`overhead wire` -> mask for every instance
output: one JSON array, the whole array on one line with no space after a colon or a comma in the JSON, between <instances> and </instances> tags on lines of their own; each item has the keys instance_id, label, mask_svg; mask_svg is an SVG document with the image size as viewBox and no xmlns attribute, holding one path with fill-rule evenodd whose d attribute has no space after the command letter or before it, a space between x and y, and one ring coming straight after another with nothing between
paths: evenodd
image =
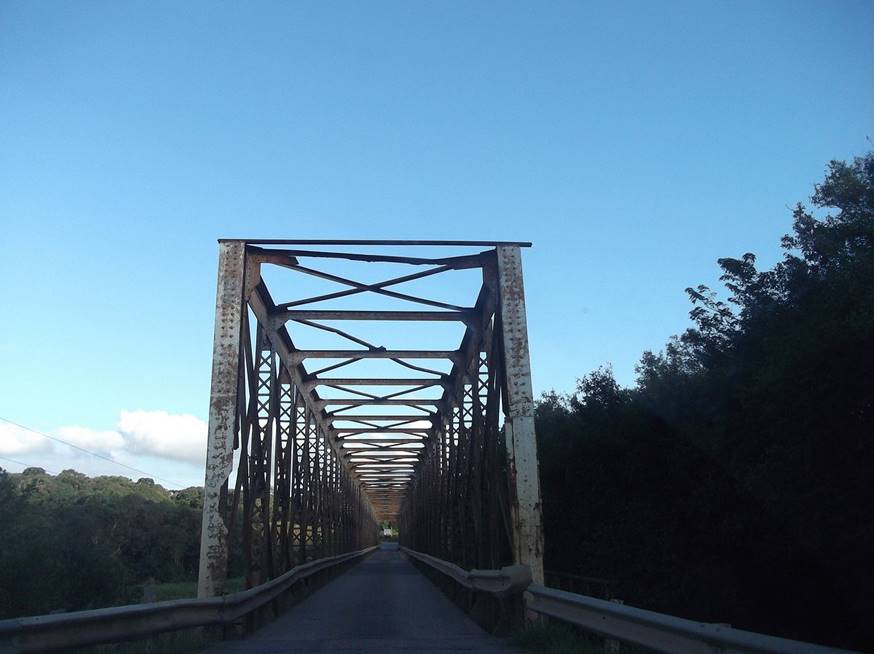
<instances>
[{"instance_id":1,"label":"overhead wire","mask_svg":"<svg viewBox=\"0 0 874 654\"><path fill-rule=\"evenodd\" d=\"M47 434L39 430L26 426L7 418L0 416L0 420L17 427L44 437L48 439L62 444L113 464L127 469L150 478L164 482L178 488L185 488L185 485L153 474L146 471L126 464L107 456L87 449L58 437Z\"/></svg>"},{"instance_id":2,"label":"overhead wire","mask_svg":"<svg viewBox=\"0 0 874 654\"><path fill-rule=\"evenodd\" d=\"M32 464L31 464L14 459L2 456L0 456L0 460L10 462L19 465L23 466L25 468L39 468L53 475L57 474L57 472Z\"/></svg>"}]
</instances>

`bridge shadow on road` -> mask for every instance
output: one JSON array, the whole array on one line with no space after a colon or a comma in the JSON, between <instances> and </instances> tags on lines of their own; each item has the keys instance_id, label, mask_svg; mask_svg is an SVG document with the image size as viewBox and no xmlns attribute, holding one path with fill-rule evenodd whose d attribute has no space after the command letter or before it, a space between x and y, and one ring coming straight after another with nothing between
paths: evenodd
<instances>
[{"instance_id":1,"label":"bridge shadow on road","mask_svg":"<svg viewBox=\"0 0 874 654\"><path fill-rule=\"evenodd\" d=\"M380 548L358 565L330 582L274 621L244 640L227 642L208 650L208 654L331 652L360 653L409 652L422 653L467 652L479 654L506 654L519 652L484 631L401 556L396 544L383 544Z\"/></svg>"}]
</instances>

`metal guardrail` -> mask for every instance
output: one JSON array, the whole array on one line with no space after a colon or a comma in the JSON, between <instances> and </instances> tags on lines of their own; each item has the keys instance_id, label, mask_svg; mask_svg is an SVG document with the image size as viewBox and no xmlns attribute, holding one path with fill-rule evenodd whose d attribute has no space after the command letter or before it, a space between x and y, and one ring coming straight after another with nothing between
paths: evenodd
<instances>
[{"instance_id":1,"label":"metal guardrail","mask_svg":"<svg viewBox=\"0 0 874 654\"><path fill-rule=\"evenodd\" d=\"M319 572L370 553L377 547L371 547L359 551L318 559L295 567L279 577L253 588L224 596L201 599L184 599L57 614L0 620L0 653L15 652L39 652L134 639L168 631L205 626L232 624L274 600L297 583Z\"/></svg>"},{"instance_id":2,"label":"metal guardrail","mask_svg":"<svg viewBox=\"0 0 874 654\"><path fill-rule=\"evenodd\" d=\"M399 549L408 556L424 563L447 576L466 588L477 591L487 592L502 597L523 592L531 583L531 573L528 566L516 565L504 567L499 570L473 570L467 571L457 565L435 557L400 546Z\"/></svg>"},{"instance_id":3,"label":"metal guardrail","mask_svg":"<svg viewBox=\"0 0 874 654\"><path fill-rule=\"evenodd\" d=\"M619 584L618 580L589 577L571 573L552 570L544 570L545 584L548 587L607 600L613 599L615 595L615 589Z\"/></svg>"},{"instance_id":4,"label":"metal guardrail","mask_svg":"<svg viewBox=\"0 0 874 654\"><path fill-rule=\"evenodd\" d=\"M736 629L718 624L703 623L533 584L525 592L526 608L531 611L573 624L603 636L640 645L662 652L681 654L850 654L848 651Z\"/></svg>"},{"instance_id":5,"label":"metal guardrail","mask_svg":"<svg viewBox=\"0 0 874 654\"><path fill-rule=\"evenodd\" d=\"M640 645L657 651L675 654L858 654L849 651L731 628L725 625L698 622L530 583L530 572L526 566L512 566L496 570L465 570L454 564L423 553L400 547L401 551L441 572L467 588L504 595L523 592L526 610L575 625L606 638Z\"/></svg>"}]
</instances>

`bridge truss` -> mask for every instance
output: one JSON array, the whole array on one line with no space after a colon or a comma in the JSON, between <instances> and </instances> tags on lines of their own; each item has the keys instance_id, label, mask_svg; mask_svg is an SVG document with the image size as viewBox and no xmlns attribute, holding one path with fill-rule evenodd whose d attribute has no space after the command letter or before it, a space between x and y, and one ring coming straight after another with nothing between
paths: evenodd
<instances>
[{"instance_id":1,"label":"bridge truss","mask_svg":"<svg viewBox=\"0 0 874 654\"><path fill-rule=\"evenodd\" d=\"M398 523L402 540L408 547L470 567L494 568L516 562L530 565L535 583L542 583L542 530L521 255L522 243L426 241L337 241L221 240L220 249L199 588L201 598L221 594L232 557L238 557L251 588L307 560L360 549L376 542L378 521ZM400 291L458 271L475 272L478 290L466 301L451 301ZM460 341L437 350L430 341L414 348L407 342L432 334L435 322L460 327ZM277 302L268 287L299 293L304 279L330 285L329 291ZM346 270L404 268L377 281L361 281ZM339 347L327 348L325 339L341 342ZM404 340L397 348L385 340Z\"/></svg>"}]
</instances>

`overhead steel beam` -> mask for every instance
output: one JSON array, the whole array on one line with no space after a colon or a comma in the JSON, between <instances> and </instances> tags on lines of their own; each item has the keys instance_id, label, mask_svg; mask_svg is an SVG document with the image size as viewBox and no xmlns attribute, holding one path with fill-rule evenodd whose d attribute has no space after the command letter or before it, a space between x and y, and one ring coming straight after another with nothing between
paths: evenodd
<instances>
[{"instance_id":1,"label":"overhead steel beam","mask_svg":"<svg viewBox=\"0 0 874 654\"><path fill-rule=\"evenodd\" d=\"M431 434L431 427L424 429L418 427L398 427L390 429L386 427L334 427L334 431L339 435L344 434L348 435L353 434Z\"/></svg>"},{"instance_id":2,"label":"overhead steel beam","mask_svg":"<svg viewBox=\"0 0 874 654\"><path fill-rule=\"evenodd\" d=\"M411 445L422 445L426 442L424 438L420 438L415 440L411 440L406 438L389 438L382 440L374 438L373 439L363 440L357 440L343 439L343 446L345 450L368 449L368 448L345 447L351 443L361 443L365 445L403 445L408 447ZM384 448L389 450L392 448L388 447ZM414 448L418 450L420 448Z\"/></svg>"},{"instance_id":3,"label":"overhead steel beam","mask_svg":"<svg viewBox=\"0 0 874 654\"><path fill-rule=\"evenodd\" d=\"M330 386L334 385L345 386L421 386L425 387L436 386L440 386L445 383L443 379L413 378L315 378L310 381L317 386Z\"/></svg>"},{"instance_id":4,"label":"overhead steel beam","mask_svg":"<svg viewBox=\"0 0 874 654\"><path fill-rule=\"evenodd\" d=\"M450 266L455 269L478 267L480 258L483 253L437 258L401 256L376 254L323 251L317 250L284 249L276 248L264 249L250 244L247 249L252 253L261 254L267 253L280 254L297 258L318 258L339 259L368 262L394 263L416 265L437 265Z\"/></svg>"},{"instance_id":5,"label":"overhead steel beam","mask_svg":"<svg viewBox=\"0 0 874 654\"><path fill-rule=\"evenodd\" d=\"M328 320L351 321L405 321L428 322L436 321L453 322L465 322L471 318L471 312L465 311L366 311L340 310L300 310L288 309L274 314L274 318L286 322L292 320Z\"/></svg>"},{"instance_id":6,"label":"overhead steel beam","mask_svg":"<svg viewBox=\"0 0 874 654\"><path fill-rule=\"evenodd\" d=\"M332 414L326 415L326 420L335 421L408 421L418 420L427 421L433 420L434 413L422 414L415 415L411 414L401 415L396 414L392 415L384 415L350 414Z\"/></svg>"},{"instance_id":7,"label":"overhead steel beam","mask_svg":"<svg viewBox=\"0 0 874 654\"><path fill-rule=\"evenodd\" d=\"M407 406L430 405L439 405L443 399L411 399L389 398L385 399L381 398L322 398L317 401L323 406L331 405L344 406L361 406L384 405ZM340 414L333 413L332 415L339 416Z\"/></svg>"},{"instance_id":8,"label":"overhead steel beam","mask_svg":"<svg viewBox=\"0 0 874 654\"><path fill-rule=\"evenodd\" d=\"M389 463L396 462L404 464L409 464L417 462L417 457L410 453L402 453L394 457L388 456L376 456L372 455L368 456L347 456L346 460L351 463Z\"/></svg>"},{"instance_id":9,"label":"overhead steel beam","mask_svg":"<svg viewBox=\"0 0 874 654\"><path fill-rule=\"evenodd\" d=\"M438 246L479 247L496 247L500 245L512 245L520 247L531 247L532 242L498 241L457 240L397 240L339 239L269 239L219 238L219 243L227 241L242 241L246 244L257 245L320 245L343 246L347 245L354 246Z\"/></svg>"},{"instance_id":10,"label":"overhead steel beam","mask_svg":"<svg viewBox=\"0 0 874 654\"><path fill-rule=\"evenodd\" d=\"M299 362L308 358L347 359L355 358L362 359L389 359L396 358L403 359L407 358L416 359L444 359L453 360L458 357L458 351L442 350L400 350L373 349L369 350L296 350L293 354L293 360Z\"/></svg>"},{"instance_id":11,"label":"overhead steel beam","mask_svg":"<svg viewBox=\"0 0 874 654\"><path fill-rule=\"evenodd\" d=\"M353 453L346 456L347 460L354 463L366 462L379 463L386 463L396 461L398 462L409 463L411 459L414 461L418 460L412 452L401 452L392 456L383 456L390 453L373 453L368 455Z\"/></svg>"}]
</instances>

